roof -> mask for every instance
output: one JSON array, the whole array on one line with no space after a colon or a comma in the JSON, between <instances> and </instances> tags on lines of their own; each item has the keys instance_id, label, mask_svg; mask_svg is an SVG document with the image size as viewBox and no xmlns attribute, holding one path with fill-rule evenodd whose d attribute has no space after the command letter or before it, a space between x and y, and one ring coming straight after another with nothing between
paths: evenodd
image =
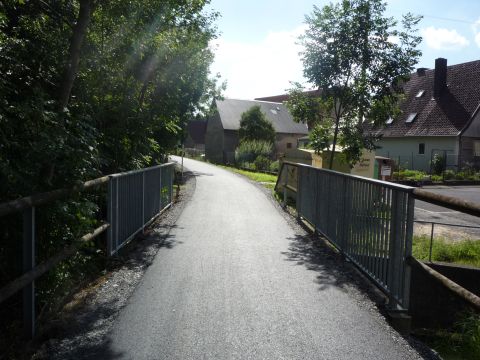
<instances>
[{"instance_id":1,"label":"roof","mask_svg":"<svg viewBox=\"0 0 480 360\"><path fill-rule=\"evenodd\" d=\"M281 103L286 102L289 98L289 94L284 94L280 95L277 95L265 97L255 98L255 100L266 101ZM317 90L309 90L304 92L306 95L311 96L319 96L321 91Z\"/></svg>"},{"instance_id":2,"label":"roof","mask_svg":"<svg viewBox=\"0 0 480 360\"><path fill-rule=\"evenodd\" d=\"M223 100L216 100L217 109L219 114L222 125L225 130L238 130L240 126L241 115L253 106L258 105L266 116L267 119L271 121L274 128L277 133L308 134L308 130L305 124L294 122L292 117L285 106L282 104L270 102L247 100L225 99Z\"/></svg>"},{"instance_id":3,"label":"roof","mask_svg":"<svg viewBox=\"0 0 480 360\"><path fill-rule=\"evenodd\" d=\"M192 120L187 123L187 131L190 137L191 137L195 144L205 144L205 139L206 127L207 123L206 121L196 120Z\"/></svg>"},{"instance_id":4,"label":"roof","mask_svg":"<svg viewBox=\"0 0 480 360\"><path fill-rule=\"evenodd\" d=\"M409 81L404 85L405 99L400 106L402 114L393 120L393 122L377 132L385 137L422 136L457 136L468 123L480 103L480 60L446 67L447 69L447 87L438 99L433 99L433 92L434 70L426 70L424 75L412 74ZM414 113L418 114L409 124L405 121ZM417 97L420 90L424 90L423 96Z\"/></svg>"}]
</instances>

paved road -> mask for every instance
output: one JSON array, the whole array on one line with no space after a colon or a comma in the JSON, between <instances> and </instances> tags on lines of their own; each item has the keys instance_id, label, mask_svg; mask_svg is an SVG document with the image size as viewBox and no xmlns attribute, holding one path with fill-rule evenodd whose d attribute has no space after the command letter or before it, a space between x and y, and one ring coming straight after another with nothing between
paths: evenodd
<instances>
[{"instance_id":1,"label":"paved road","mask_svg":"<svg viewBox=\"0 0 480 360\"><path fill-rule=\"evenodd\" d=\"M439 223L454 224L470 226L480 226L480 219L477 217L421 201L415 201L415 220L428 221ZM439 194L455 197L473 202L480 203L480 186L425 186L423 189ZM437 226L440 235L446 236L453 239L469 238L480 239L480 229L474 229L459 227ZM422 232L429 234L430 227L426 225Z\"/></svg>"},{"instance_id":2,"label":"paved road","mask_svg":"<svg viewBox=\"0 0 480 360\"><path fill-rule=\"evenodd\" d=\"M241 177L210 165L186 159L184 164L196 174L196 189L191 201L186 207L172 233L173 247L161 249L119 317L110 338L110 358L137 359L415 359L420 357L398 334L390 329L368 300L360 301L335 279L331 269L309 267L307 263L292 261L287 254L291 252L298 235L280 212L260 189Z\"/></svg>"}]
</instances>

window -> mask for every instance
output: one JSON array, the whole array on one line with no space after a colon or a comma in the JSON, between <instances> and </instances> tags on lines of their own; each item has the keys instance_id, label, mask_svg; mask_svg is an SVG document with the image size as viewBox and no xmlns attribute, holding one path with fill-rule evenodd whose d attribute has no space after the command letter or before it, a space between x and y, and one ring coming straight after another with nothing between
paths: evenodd
<instances>
[{"instance_id":1,"label":"window","mask_svg":"<svg viewBox=\"0 0 480 360\"><path fill-rule=\"evenodd\" d=\"M421 90L417 93L416 98L418 98L422 97L425 92L425 90Z\"/></svg>"},{"instance_id":2,"label":"window","mask_svg":"<svg viewBox=\"0 0 480 360\"><path fill-rule=\"evenodd\" d=\"M417 115L417 113L410 113L405 122L408 123L412 123L415 119Z\"/></svg>"},{"instance_id":3,"label":"window","mask_svg":"<svg viewBox=\"0 0 480 360\"><path fill-rule=\"evenodd\" d=\"M386 122L387 125L389 125L393 123L393 118L391 117L389 117Z\"/></svg>"},{"instance_id":4,"label":"window","mask_svg":"<svg viewBox=\"0 0 480 360\"><path fill-rule=\"evenodd\" d=\"M288 149L292 148L292 143L287 143L286 146Z\"/></svg>"},{"instance_id":5,"label":"window","mask_svg":"<svg viewBox=\"0 0 480 360\"><path fill-rule=\"evenodd\" d=\"M419 147L418 154L423 155L425 154L425 144L423 143L419 143Z\"/></svg>"},{"instance_id":6,"label":"window","mask_svg":"<svg viewBox=\"0 0 480 360\"><path fill-rule=\"evenodd\" d=\"M476 157L480 157L480 140L475 140L474 143L474 156Z\"/></svg>"}]
</instances>

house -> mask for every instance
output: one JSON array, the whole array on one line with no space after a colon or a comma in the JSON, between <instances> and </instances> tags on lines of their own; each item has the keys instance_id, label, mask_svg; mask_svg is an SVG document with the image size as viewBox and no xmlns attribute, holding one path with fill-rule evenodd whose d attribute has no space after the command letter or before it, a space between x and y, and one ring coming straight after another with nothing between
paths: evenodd
<instances>
[{"instance_id":1,"label":"house","mask_svg":"<svg viewBox=\"0 0 480 360\"><path fill-rule=\"evenodd\" d=\"M378 144L381 148L376 151L377 155L384 156L392 159L405 168L420 170L429 172L431 168L431 161L436 157L442 162L447 169L460 169L466 165L470 164L478 168L480 164L480 60L449 66L446 59L438 58L435 62L435 69L419 68L404 85L405 97L400 105L401 115L393 119L389 118L383 128L375 132L382 137Z\"/></svg>"},{"instance_id":2,"label":"house","mask_svg":"<svg viewBox=\"0 0 480 360\"><path fill-rule=\"evenodd\" d=\"M215 113L208 119L205 140L205 156L207 160L219 163L234 163L235 159L235 150L239 142L238 131L240 127L241 114L257 104L270 122L271 121L276 132L275 151L276 158L287 149L296 147L297 139L308 134L307 125L294 122L292 117L285 106L280 103L250 100L225 99L223 100L215 100Z\"/></svg>"},{"instance_id":3,"label":"house","mask_svg":"<svg viewBox=\"0 0 480 360\"><path fill-rule=\"evenodd\" d=\"M184 143L184 147L189 149L193 149L204 152L205 150L205 136L206 132L207 122L202 120L193 120L188 122L186 127L187 135Z\"/></svg>"}]
</instances>

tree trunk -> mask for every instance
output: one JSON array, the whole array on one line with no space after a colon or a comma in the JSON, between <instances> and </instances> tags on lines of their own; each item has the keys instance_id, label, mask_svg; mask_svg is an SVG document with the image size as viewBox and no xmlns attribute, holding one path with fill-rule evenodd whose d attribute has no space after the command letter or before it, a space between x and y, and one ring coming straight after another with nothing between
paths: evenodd
<instances>
[{"instance_id":1,"label":"tree trunk","mask_svg":"<svg viewBox=\"0 0 480 360\"><path fill-rule=\"evenodd\" d=\"M77 21L73 31L72 38L70 43L69 56L66 66L61 85L59 97L59 106L61 112L67 107L75 78L78 70L78 66L80 58L80 51L91 17L93 10L93 0L80 0L80 7Z\"/></svg>"},{"instance_id":2,"label":"tree trunk","mask_svg":"<svg viewBox=\"0 0 480 360\"><path fill-rule=\"evenodd\" d=\"M336 144L338 135L339 125L339 118L336 119L334 135L332 146L332 147L329 164L329 169L332 170L333 166L334 157L335 153Z\"/></svg>"}]
</instances>

